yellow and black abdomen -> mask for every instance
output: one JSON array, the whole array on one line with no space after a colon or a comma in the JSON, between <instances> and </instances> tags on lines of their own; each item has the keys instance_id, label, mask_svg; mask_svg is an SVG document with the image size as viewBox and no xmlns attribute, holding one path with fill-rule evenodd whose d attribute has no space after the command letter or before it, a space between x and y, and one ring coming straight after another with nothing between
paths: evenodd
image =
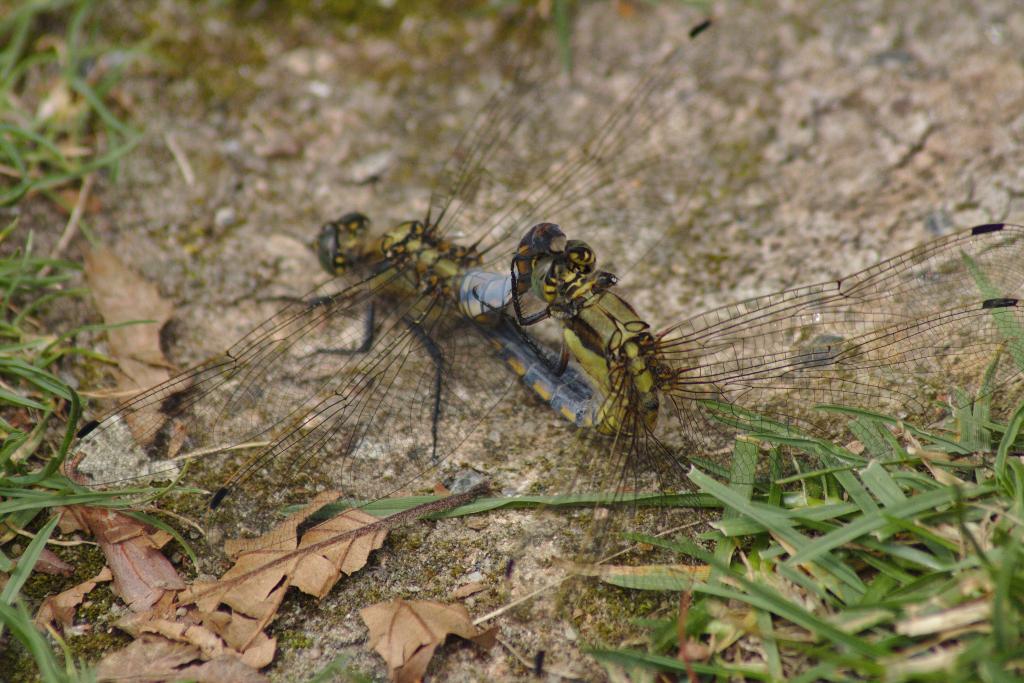
<instances>
[{"instance_id":1,"label":"yellow and black abdomen","mask_svg":"<svg viewBox=\"0 0 1024 683\"><path fill-rule=\"evenodd\" d=\"M597 416L597 429L603 433L634 432L640 429L653 429L657 422L659 406L655 373L654 340L647 324L626 301L610 291L603 291L591 297L574 317L564 321L564 340L571 354L606 398Z\"/></svg>"}]
</instances>

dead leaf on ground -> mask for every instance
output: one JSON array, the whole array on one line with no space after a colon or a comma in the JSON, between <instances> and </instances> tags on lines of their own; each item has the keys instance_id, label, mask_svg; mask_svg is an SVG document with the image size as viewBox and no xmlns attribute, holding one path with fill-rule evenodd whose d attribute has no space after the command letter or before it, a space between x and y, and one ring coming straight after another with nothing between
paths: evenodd
<instances>
[{"instance_id":1,"label":"dead leaf on ground","mask_svg":"<svg viewBox=\"0 0 1024 683\"><path fill-rule=\"evenodd\" d=\"M181 678L199 683L262 683L269 680L268 678L238 659L229 655L225 655L204 663L191 666L180 671Z\"/></svg>"},{"instance_id":2,"label":"dead leaf on ground","mask_svg":"<svg viewBox=\"0 0 1024 683\"><path fill-rule=\"evenodd\" d=\"M136 683L163 681L188 680L213 683L228 681L243 683L264 683L268 679L256 670L246 665L236 657L224 654L204 663L199 649L187 643L175 642L158 635L144 634L124 649L109 654L102 659L96 671L97 677L100 681L108 680L119 681L128 676Z\"/></svg>"},{"instance_id":3,"label":"dead leaf on ground","mask_svg":"<svg viewBox=\"0 0 1024 683\"><path fill-rule=\"evenodd\" d=\"M264 630L275 617L287 591L292 586L318 598L324 597L344 574L351 574L364 566L371 552L382 545L388 531L382 526L361 535L358 530L377 522L377 518L358 510L348 510L307 530L299 541L298 528L312 514L340 496L337 492L325 492L263 536L253 539L230 541L224 547L236 562L218 581L196 583L180 595L178 604L181 608L195 604L193 619L251 665L258 667L268 664L273 658L277 641L265 635ZM198 634L194 629L175 636L167 631L167 625L160 625L160 632L169 637L186 637L187 633Z\"/></svg>"},{"instance_id":4,"label":"dead leaf on ground","mask_svg":"<svg viewBox=\"0 0 1024 683\"><path fill-rule=\"evenodd\" d=\"M199 582L178 594L175 600L163 599L149 611L124 618L117 625L155 651L153 658L160 661L163 668L175 668L175 675L187 675L200 680L219 680L215 674L227 676L228 657L251 669L263 668L273 660L277 642L264 633L264 629L275 617L284 595L291 586L322 598L344 574L351 574L364 566L372 550L380 548L390 528L418 518L423 514L455 506L487 489L483 486L442 501L436 501L378 519L359 510L348 510L306 530L299 539L298 528L316 511L339 497L338 492L325 492L262 537L226 543L226 551L235 558L235 565L218 581ZM470 625L452 623L448 631L479 640L486 637ZM129 666L144 646L132 644L132 652L117 655L109 666ZM424 670L436 644L418 654ZM196 660L208 661L198 669L182 669L183 665ZM418 665L406 664L405 670L417 670Z\"/></svg>"},{"instance_id":5,"label":"dead leaf on ground","mask_svg":"<svg viewBox=\"0 0 1024 683\"><path fill-rule=\"evenodd\" d=\"M495 629L480 631L473 623L468 611L460 605L447 605L430 601L409 601L399 600L372 605L359 612L369 630L368 646L377 651L386 661L391 679L399 683L410 683L422 679L435 650L451 634L473 641L485 648L491 647L495 641Z\"/></svg>"},{"instance_id":6,"label":"dead leaf on ground","mask_svg":"<svg viewBox=\"0 0 1024 683\"><path fill-rule=\"evenodd\" d=\"M48 548L43 548L33 568L33 571L38 571L45 574L52 575L70 576L74 571L74 567L63 560Z\"/></svg>"},{"instance_id":7,"label":"dead leaf on ground","mask_svg":"<svg viewBox=\"0 0 1024 683\"><path fill-rule=\"evenodd\" d=\"M98 311L106 323L113 324L152 319L153 324L134 324L107 330L111 354L117 360L124 377L119 378L118 385L123 390L142 390L164 381L170 377L170 364L161 351L158 334L173 312L172 304L160 297L156 287L125 266L111 250L102 248L90 251L85 258L85 277Z\"/></svg>"},{"instance_id":8,"label":"dead leaf on ground","mask_svg":"<svg viewBox=\"0 0 1024 683\"><path fill-rule=\"evenodd\" d=\"M84 506L69 506L61 522L61 527L65 532L76 529L80 529L92 535L100 545L113 575L113 590L137 613L149 609L168 593L183 590L185 585L173 566L160 550L168 538L166 533L154 530L142 523L122 513L110 509Z\"/></svg>"},{"instance_id":9,"label":"dead leaf on ground","mask_svg":"<svg viewBox=\"0 0 1024 683\"><path fill-rule=\"evenodd\" d=\"M34 619L35 623L42 628L48 624L56 622L65 629L73 624L75 609L84 599L87 594L94 589L98 583L112 580L112 573L108 567L104 567L96 576L58 594L46 597L38 610Z\"/></svg>"}]
</instances>

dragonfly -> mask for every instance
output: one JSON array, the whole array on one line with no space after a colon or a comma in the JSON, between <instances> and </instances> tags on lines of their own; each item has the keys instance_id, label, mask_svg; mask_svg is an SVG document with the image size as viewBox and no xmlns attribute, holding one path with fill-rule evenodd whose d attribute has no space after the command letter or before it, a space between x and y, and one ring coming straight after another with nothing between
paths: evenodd
<instances>
[{"instance_id":1,"label":"dragonfly","mask_svg":"<svg viewBox=\"0 0 1024 683\"><path fill-rule=\"evenodd\" d=\"M686 490L692 454L706 452L715 437L729 431L728 427L768 420L785 431L835 435L841 427L832 413L807 409L826 403L929 422L997 392L1003 402L1021 394L1024 356L1024 226L988 223L938 238L849 276L757 297L720 307L658 330L647 321L618 289L616 275L598 269L596 251L583 240L569 239L558 225L543 223L532 227L523 237L511 262L510 281L517 324L527 327L554 320L562 334L561 368L570 360L591 383L593 404L588 414L595 430L605 437L586 470L596 484L618 481L619 492ZM756 472L743 472L739 480L754 485ZM540 311L526 311L533 300L541 302Z\"/></svg>"},{"instance_id":2,"label":"dragonfly","mask_svg":"<svg viewBox=\"0 0 1024 683\"><path fill-rule=\"evenodd\" d=\"M172 475L187 461L194 482L219 481L208 507L255 526L273 522L271 501L301 501L311 490L331 485L356 498L373 499L402 491L437 474L454 453L480 447L480 426L502 402L522 402L522 398L507 398L516 378L506 368L511 365L530 388L572 421L585 424L592 401L589 381L574 368L554 376L548 352L509 319L510 282L493 283L487 266L503 270L524 228L550 216L593 226L610 208L605 200L630 194L639 173L657 165L660 151L648 144L658 126L684 109L696 61L685 45L636 73L633 86L606 100L574 138L548 148L530 144L551 134L544 132L561 106L562 92L526 70L492 97L474 119L441 172L425 215L376 235L368 217L353 211L323 226L316 241L318 259L334 278L284 307L222 353L142 393L104 417L88 422L79 432L80 469L101 484L143 476Z\"/></svg>"}]
</instances>

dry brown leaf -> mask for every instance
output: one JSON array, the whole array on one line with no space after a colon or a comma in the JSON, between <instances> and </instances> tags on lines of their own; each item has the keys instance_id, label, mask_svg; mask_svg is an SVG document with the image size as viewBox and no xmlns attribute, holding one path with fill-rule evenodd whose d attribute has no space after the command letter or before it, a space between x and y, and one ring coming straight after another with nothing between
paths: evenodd
<instances>
[{"instance_id":1,"label":"dry brown leaf","mask_svg":"<svg viewBox=\"0 0 1024 683\"><path fill-rule=\"evenodd\" d=\"M112 356L116 359L124 377L118 381L120 389L141 390L162 382L170 377L170 364L161 351L158 334L173 312L173 304L161 298L156 287L140 277L124 265L110 249L93 249L85 258L85 276L97 309L106 323L112 324L151 319L153 324L133 324L107 331Z\"/></svg>"},{"instance_id":2,"label":"dry brown leaf","mask_svg":"<svg viewBox=\"0 0 1024 683\"><path fill-rule=\"evenodd\" d=\"M230 656L255 669L267 666L272 661L276 646L276 640L268 637L258 630L258 624L253 620L247 620L244 616L220 611L209 614L202 613L193 607L184 607L177 605L168 605L145 613L128 615L117 622L117 627L136 638L157 634L167 640L188 645L194 649L198 658L208 662L224 656ZM256 629L249 633L239 625L244 620L256 625Z\"/></svg>"},{"instance_id":3,"label":"dry brown leaf","mask_svg":"<svg viewBox=\"0 0 1024 683\"><path fill-rule=\"evenodd\" d=\"M259 538L231 541L225 544L225 551L235 558L235 565L217 582L197 583L182 601L194 601L203 612L212 612L222 603L237 612L262 621L264 626L275 613L288 587L293 586L318 598L326 595L343 573L350 574L364 566L371 552L382 545L387 532L382 528L363 535L356 535L357 530L378 520L360 510L348 510L307 530L300 543L297 534L298 527L312 514L338 497L338 492L326 492L319 495L308 505Z\"/></svg>"},{"instance_id":4,"label":"dry brown leaf","mask_svg":"<svg viewBox=\"0 0 1024 683\"><path fill-rule=\"evenodd\" d=\"M140 639L144 634L153 634L161 636L171 641L187 644L195 648L203 660L211 660L224 654L226 649L220 638L214 633L201 624L194 621L192 615L187 613L178 619L163 618L154 613L148 613L141 615L130 615L119 621L117 627Z\"/></svg>"},{"instance_id":5,"label":"dry brown leaf","mask_svg":"<svg viewBox=\"0 0 1024 683\"><path fill-rule=\"evenodd\" d=\"M157 534L145 525L126 515L109 509L84 506L68 506L64 519L70 518L68 526L74 525L95 537L106 557L108 565L113 573L114 591L135 611L140 612L150 609L169 591L179 591L186 587L171 563L158 549L165 542L163 534Z\"/></svg>"},{"instance_id":6,"label":"dry brown leaf","mask_svg":"<svg viewBox=\"0 0 1024 683\"><path fill-rule=\"evenodd\" d=\"M188 680L216 682L263 683L267 678L235 656L222 655L210 661L199 664L202 658L199 649L189 643L172 641L159 635L145 634L125 648L107 655L100 663L96 672L99 680L121 681L128 677L135 683Z\"/></svg>"},{"instance_id":7,"label":"dry brown leaf","mask_svg":"<svg viewBox=\"0 0 1024 683\"><path fill-rule=\"evenodd\" d=\"M75 609L84 599L85 595L95 588L98 583L112 580L112 575L108 567L104 567L98 575L58 594L46 597L35 615L35 623L42 628L51 623L55 622L66 628L72 625L74 617Z\"/></svg>"},{"instance_id":8,"label":"dry brown leaf","mask_svg":"<svg viewBox=\"0 0 1024 683\"><path fill-rule=\"evenodd\" d=\"M179 674L181 679L203 683L263 683L270 680L246 662L230 655L226 655L199 665L194 665L181 670Z\"/></svg>"},{"instance_id":9,"label":"dry brown leaf","mask_svg":"<svg viewBox=\"0 0 1024 683\"><path fill-rule=\"evenodd\" d=\"M164 677L189 676L201 680L234 680L228 667L238 666L223 657L230 657L255 670L272 662L277 642L262 631L275 616L285 593L291 585L317 596L325 595L343 574L350 574L364 566L370 553L381 546L389 529L427 513L455 506L487 489L485 485L464 494L413 508L379 520L358 510L348 510L307 530L299 541L298 528L309 516L340 495L327 491L260 538L227 542L226 551L235 558L235 565L218 581L197 583L178 594L175 602L167 592L150 611L123 618L117 626L157 649L153 656L165 670L170 666L175 672ZM141 537L115 517L101 519L98 525L94 512L79 512L67 526L90 529L98 526L107 539L116 538L126 545ZM494 632L480 634L468 621L468 615L462 610L463 623L451 624L448 630L484 643ZM425 669L435 645L426 652L413 653L407 671ZM117 655L110 667L128 662L142 646L132 645L132 652ZM183 669L183 665L201 658L208 663ZM249 669L242 669L243 674L236 680L247 680ZM146 676L152 671L140 665ZM153 545L153 536L144 536Z\"/></svg>"},{"instance_id":10,"label":"dry brown leaf","mask_svg":"<svg viewBox=\"0 0 1024 683\"><path fill-rule=\"evenodd\" d=\"M97 680L121 680L130 672L133 681L141 682L173 680L180 668L198 659L200 655L195 648L187 644L171 642L164 638L150 635L137 639L123 649L108 654L100 662L96 670Z\"/></svg>"},{"instance_id":11,"label":"dry brown leaf","mask_svg":"<svg viewBox=\"0 0 1024 683\"><path fill-rule=\"evenodd\" d=\"M460 605L447 605L430 601L408 601L399 599L394 601L372 605L359 611L369 630L368 646L377 651L386 661L391 679L400 683L410 683L422 679L433 653L451 633L490 648L494 641L494 630L479 631L465 608Z\"/></svg>"},{"instance_id":12,"label":"dry brown leaf","mask_svg":"<svg viewBox=\"0 0 1024 683\"><path fill-rule=\"evenodd\" d=\"M276 612L289 585L287 580L303 557L303 553L298 553L298 528L314 511L338 498L338 492L325 492L316 497L309 505L291 515L264 535L253 539L231 540L225 543L225 550L236 562L217 582L197 582L182 598L182 602L194 602L202 612L213 612L223 603L236 612L262 621L265 626Z\"/></svg>"},{"instance_id":13,"label":"dry brown leaf","mask_svg":"<svg viewBox=\"0 0 1024 683\"><path fill-rule=\"evenodd\" d=\"M358 530L379 520L358 510L349 510L310 528L298 539L298 528L315 512L338 497L338 492L325 492L316 497L310 504L287 518L268 533L258 538L229 541L225 544L225 551L234 558L235 564L217 581L196 583L179 596L179 607L195 605L193 620L201 621L203 631L239 654L244 662L258 669L272 662L277 642L265 634L264 629L273 619L290 586L321 598L326 595L343 574L351 574L364 566L371 552L383 544L388 529L379 526L360 536ZM176 634L167 631L168 625L160 625L161 633L173 638L183 638L186 633Z\"/></svg>"},{"instance_id":14,"label":"dry brown leaf","mask_svg":"<svg viewBox=\"0 0 1024 683\"><path fill-rule=\"evenodd\" d=\"M348 576L365 566L371 552L382 547L387 534L386 529L358 536L345 543L330 543L330 539L366 526L377 521L376 517L357 509L350 509L310 529L303 535L299 548L308 550L292 577L292 584L304 592L323 599L344 572ZM319 550L312 549L319 546L324 546Z\"/></svg>"},{"instance_id":15,"label":"dry brown leaf","mask_svg":"<svg viewBox=\"0 0 1024 683\"><path fill-rule=\"evenodd\" d=\"M272 662L276 649L276 638L268 637L261 629L262 622L238 613L219 611L207 613L198 612L203 621L203 625L222 638L226 644L239 653L243 661L255 668L261 668Z\"/></svg>"},{"instance_id":16,"label":"dry brown leaf","mask_svg":"<svg viewBox=\"0 0 1024 683\"><path fill-rule=\"evenodd\" d=\"M74 572L74 567L63 560L48 548L43 548L32 570L46 574L68 576Z\"/></svg>"}]
</instances>

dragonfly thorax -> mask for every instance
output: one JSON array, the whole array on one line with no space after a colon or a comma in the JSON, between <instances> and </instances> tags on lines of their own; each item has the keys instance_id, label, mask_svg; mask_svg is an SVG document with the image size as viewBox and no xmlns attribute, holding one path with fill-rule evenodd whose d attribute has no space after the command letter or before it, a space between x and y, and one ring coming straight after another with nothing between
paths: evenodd
<instances>
[{"instance_id":1,"label":"dragonfly thorax","mask_svg":"<svg viewBox=\"0 0 1024 683\"><path fill-rule=\"evenodd\" d=\"M599 414L598 430L610 434L621 432L634 433L643 429L652 430L657 423L660 406L659 396L661 369L655 338L650 331L650 325L639 316L630 304L606 287L598 287L596 274L580 288L587 293L580 303L570 305L577 311L573 317L564 321L564 336L570 352L600 386L608 399Z\"/></svg>"},{"instance_id":2,"label":"dragonfly thorax","mask_svg":"<svg viewBox=\"0 0 1024 683\"><path fill-rule=\"evenodd\" d=\"M404 282L410 283L419 291L453 293L453 284L462 272L479 264L480 258L475 249L452 243L440 237L434 227L417 220L403 222L380 237L371 238L369 234L370 219L361 213L351 212L334 221L328 222L321 228L316 245L318 257L323 269L335 276L355 270L368 270L374 274L400 273Z\"/></svg>"},{"instance_id":3,"label":"dragonfly thorax","mask_svg":"<svg viewBox=\"0 0 1024 683\"><path fill-rule=\"evenodd\" d=\"M454 296L465 270L479 265L480 257L475 249L456 244L442 238L433 227L417 220L403 223L383 236L380 242L380 255L384 258L385 269L394 269L406 275L420 291L429 293L439 291Z\"/></svg>"}]
</instances>

